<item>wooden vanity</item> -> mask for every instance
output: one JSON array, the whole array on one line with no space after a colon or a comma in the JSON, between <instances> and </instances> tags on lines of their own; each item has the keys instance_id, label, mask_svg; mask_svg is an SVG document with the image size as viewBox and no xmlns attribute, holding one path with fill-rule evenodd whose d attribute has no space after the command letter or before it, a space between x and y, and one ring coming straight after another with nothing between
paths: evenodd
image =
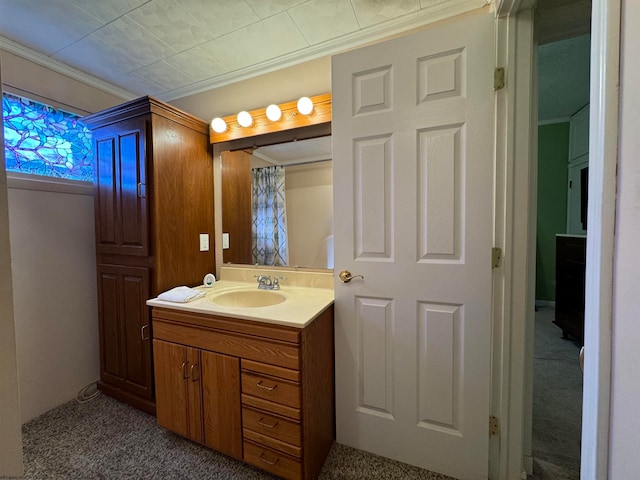
<instances>
[{"instance_id":1,"label":"wooden vanity","mask_svg":"<svg viewBox=\"0 0 640 480\"><path fill-rule=\"evenodd\" d=\"M315 479L320 471L335 436L333 304L301 328L297 327L154 306L152 312L153 347L155 371L157 420L161 426L202 444L286 479Z\"/></svg>"}]
</instances>

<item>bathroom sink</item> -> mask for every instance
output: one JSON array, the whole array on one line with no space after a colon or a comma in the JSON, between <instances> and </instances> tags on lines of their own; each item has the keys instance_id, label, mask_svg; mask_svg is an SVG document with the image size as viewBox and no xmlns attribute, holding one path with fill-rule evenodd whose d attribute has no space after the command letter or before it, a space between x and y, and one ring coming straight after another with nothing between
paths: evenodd
<instances>
[{"instance_id":1,"label":"bathroom sink","mask_svg":"<svg viewBox=\"0 0 640 480\"><path fill-rule=\"evenodd\" d=\"M287 297L277 292L261 290L240 290L223 293L212 298L212 302L221 306L230 307L246 308L265 307L275 305L284 302Z\"/></svg>"}]
</instances>

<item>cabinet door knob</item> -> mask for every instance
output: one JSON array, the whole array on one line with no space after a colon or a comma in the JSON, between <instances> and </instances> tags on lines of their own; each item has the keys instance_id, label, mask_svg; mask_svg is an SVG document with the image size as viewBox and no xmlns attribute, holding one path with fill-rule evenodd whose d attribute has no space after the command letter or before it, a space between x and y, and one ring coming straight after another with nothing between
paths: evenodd
<instances>
[{"instance_id":1,"label":"cabinet door knob","mask_svg":"<svg viewBox=\"0 0 640 480\"><path fill-rule=\"evenodd\" d=\"M191 364L190 370L192 381L195 382L199 380L199 377L198 372L199 372L198 368L198 364L193 364L192 366Z\"/></svg>"},{"instance_id":2,"label":"cabinet door knob","mask_svg":"<svg viewBox=\"0 0 640 480\"><path fill-rule=\"evenodd\" d=\"M270 465L274 465L278 462L279 458L277 457L273 460L269 460L265 457L265 453L263 451L259 457L261 461Z\"/></svg>"},{"instance_id":3,"label":"cabinet door knob","mask_svg":"<svg viewBox=\"0 0 640 480\"><path fill-rule=\"evenodd\" d=\"M142 341L150 340L149 339L149 335L145 336L145 330L148 330L148 325L146 324L141 327L141 337Z\"/></svg>"},{"instance_id":4,"label":"cabinet door knob","mask_svg":"<svg viewBox=\"0 0 640 480\"><path fill-rule=\"evenodd\" d=\"M270 391L273 391L276 387L277 389L277 384L275 384L272 386L270 386L264 385L262 380L261 380L257 383L257 387Z\"/></svg>"},{"instance_id":5,"label":"cabinet door knob","mask_svg":"<svg viewBox=\"0 0 640 480\"><path fill-rule=\"evenodd\" d=\"M272 424L267 423L263 421L265 417L261 417L258 421L257 423L267 428L273 428L277 426L278 425L278 421L276 421Z\"/></svg>"}]
</instances>

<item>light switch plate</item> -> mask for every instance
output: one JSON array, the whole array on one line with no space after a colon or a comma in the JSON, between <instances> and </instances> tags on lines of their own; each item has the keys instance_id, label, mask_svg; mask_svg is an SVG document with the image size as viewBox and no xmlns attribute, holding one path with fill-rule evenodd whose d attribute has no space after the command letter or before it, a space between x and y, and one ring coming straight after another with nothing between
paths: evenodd
<instances>
[{"instance_id":1,"label":"light switch plate","mask_svg":"<svg viewBox=\"0 0 640 480\"><path fill-rule=\"evenodd\" d=\"M224 249L228 249L229 247L229 233L223 233L222 236L222 248Z\"/></svg>"},{"instance_id":2,"label":"light switch plate","mask_svg":"<svg viewBox=\"0 0 640 480\"><path fill-rule=\"evenodd\" d=\"M200 243L200 251L209 251L209 234L201 234L199 235Z\"/></svg>"}]
</instances>

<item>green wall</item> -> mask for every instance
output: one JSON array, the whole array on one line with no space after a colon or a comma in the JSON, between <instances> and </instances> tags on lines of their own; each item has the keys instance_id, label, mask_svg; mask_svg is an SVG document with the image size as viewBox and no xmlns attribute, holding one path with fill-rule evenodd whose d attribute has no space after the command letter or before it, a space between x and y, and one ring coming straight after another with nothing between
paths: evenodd
<instances>
[{"instance_id":1,"label":"green wall","mask_svg":"<svg viewBox=\"0 0 640 480\"><path fill-rule=\"evenodd\" d=\"M538 126L538 189L537 212L537 236L536 285L536 300L555 301L555 234L566 232L567 180L567 169L569 149L569 121L565 122Z\"/></svg>"}]
</instances>

